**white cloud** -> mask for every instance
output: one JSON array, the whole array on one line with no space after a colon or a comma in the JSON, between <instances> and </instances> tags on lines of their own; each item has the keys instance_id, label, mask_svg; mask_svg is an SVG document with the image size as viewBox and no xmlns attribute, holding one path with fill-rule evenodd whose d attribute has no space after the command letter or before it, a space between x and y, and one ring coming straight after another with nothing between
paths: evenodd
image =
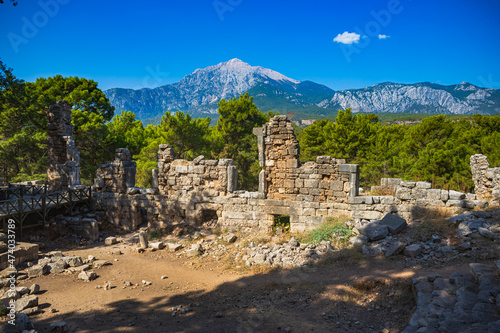
<instances>
[{"instance_id":1,"label":"white cloud","mask_svg":"<svg viewBox=\"0 0 500 333\"><path fill-rule=\"evenodd\" d=\"M390 36L382 34L379 34L378 37L380 39L386 39L390 37Z\"/></svg>"},{"instance_id":2,"label":"white cloud","mask_svg":"<svg viewBox=\"0 0 500 333\"><path fill-rule=\"evenodd\" d=\"M360 35L353 32L354 33L350 33L346 31L342 34L338 34L333 40L336 42L345 44L349 44L358 43L360 39Z\"/></svg>"}]
</instances>

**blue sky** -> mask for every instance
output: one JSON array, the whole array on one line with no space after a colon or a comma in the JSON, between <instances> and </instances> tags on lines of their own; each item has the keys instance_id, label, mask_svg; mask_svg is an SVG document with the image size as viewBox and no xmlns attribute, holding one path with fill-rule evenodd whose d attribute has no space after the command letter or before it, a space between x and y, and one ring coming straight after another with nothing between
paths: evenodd
<instances>
[{"instance_id":1,"label":"blue sky","mask_svg":"<svg viewBox=\"0 0 500 333\"><path fill-rule=\"evenodd\" d=\"M467 81L480 86L500 88L500 0L392 0L350 1L240 0L110 1L44 0L38 1L20 0L16 8L7 2L0 6L0 59L10 67L18 77L29 81L58 74L96 79L101 89L116 87L134 88L153 87L177 81L194 70L237 58L254 65L270 68L297 80L312 80L337 90L362 87L386 81L409 83L428 81L447 85Z\"/></svg>"}]
</instances>

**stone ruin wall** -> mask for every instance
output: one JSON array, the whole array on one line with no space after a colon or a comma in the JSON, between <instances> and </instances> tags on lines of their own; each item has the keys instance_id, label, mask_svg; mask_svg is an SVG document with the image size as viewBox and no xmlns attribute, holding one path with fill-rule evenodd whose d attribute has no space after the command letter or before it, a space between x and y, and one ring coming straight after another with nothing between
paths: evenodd
<instances>
[{"instance_id":1,"label":"stone ruin wall","mask_svg":"<svg viewBox=\"0 0 500 333\"><path fill-rule=\"evenodd\" d=\"M207 160L200 156L191 161L175 159L173 150L166 145L160 145L157 158L158 168L152 171L152 188L140 189L135 187L135 162L130 161L130 154L127 149L118 149L116 160L100 166L95 178L94 199L97 210L105 210L112 223L127 230L133 230L147 219L150 228L166 228L171 230L192 225L198 225L216 217L219 226L250 231L269 232L273 226L275 215L290 215L290 226L293 231L302 231L317 227L327 217L342 214L352 217L355 221L364 223L380 219L387 213L394 213L410 221L418 219L421 214L438 209L452 215L476 208L486 208L488 203L479 196L452 191L432 189L430 183L406 181L399 179L382 179L381 186L390 188L394 195L376 196L358 196L359 170L357 165L347 164L343 161L326 156L318 156L315 162L302 163L298 160L299 147L289 120L284 116L275 116L264 127L253 129L257 136L259 149L259 160L262 170L259 176L259 192L240 191L236 189L237 177L237 168L231 159Z\"/></svg>"},{"instance_id":2,"label":"stone ruin wall","mask_svg":"<svg viewBox=\"0 0 500 333\"><path fill-rule=\"evenodd\" d=\"M471 155L470 162L472 174L472 179L475 185L475 192L478 198L484 200L491 200L495 205L500 205L500 167L489 168L489 163L486 156L481 154Z\"/></svg>"},{"instance_id":3,"label":"stone ruin wall","mask_svg":"<svg viewBox=\"0 0 500 333\"><path fill-rule=\"evenodd\" d=\"M253 129L258 138L259 156L259 163L263 170L259 178L261 192L264 192L269 199L302 201L323 202L347 202L347 197L351 189L357 188L356 178L351 184L350 174L357 171L357 165L345 165L345 160L338 160L329 156L319 156L315 162L300 163L299 159L300 147L293 131L292 123L284 116L279 115L272 118L269 123L260 128Z\"/></svg>"},{"instance_id":4,"label":"stone ruin wall","mask_svg":"<svg viewBox=\"0 0 500 333\"><path fill-rule=\"evenodd\" d=\"M48 142L47 146L48 152L48 168L47 172L49 189L57 191L66 189L76 185L80 185L80 156L75 144L73 137L73 126L71 123L71 108L67 101L58 101L57 104L50 106L47 116L47 136Z\"/></svg>"}]
</instances>

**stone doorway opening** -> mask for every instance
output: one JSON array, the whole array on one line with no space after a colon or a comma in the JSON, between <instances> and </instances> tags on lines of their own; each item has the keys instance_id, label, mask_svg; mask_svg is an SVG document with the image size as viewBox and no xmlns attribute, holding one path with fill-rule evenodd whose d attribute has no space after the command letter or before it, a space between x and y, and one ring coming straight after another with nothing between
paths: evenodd
<instances>
[{"instance_id":1,"label":"stone doorway opening","mask_svg":"<svg viewBox=\"0 0 500 333\"><path fill-rule=\"evenodd\" d=\"M290 215L273 215L273 226L272 230L274 234L279 235L290 231Z\"/></svg>"},{"instance_id":2,"label":"stone doorway opening","mask_svg":"<svg viewBox=\"0 0 500 333\"><path fill-rule=\"evenodd\" d=\"M211 227L215 227L217 225L218 219L217 211L215 210L203 210L202 213L202 224L205 226Z\"/></svg>"}]
</instances>

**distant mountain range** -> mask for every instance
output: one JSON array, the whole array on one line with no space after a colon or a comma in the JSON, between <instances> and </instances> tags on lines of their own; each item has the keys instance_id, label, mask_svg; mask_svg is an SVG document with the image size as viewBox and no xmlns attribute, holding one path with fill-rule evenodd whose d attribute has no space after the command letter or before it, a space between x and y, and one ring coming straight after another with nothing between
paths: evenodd
<instances>
[{"instance_id":1,"label":"distant mountain range","mask_svg":"<svg viewBox=\"0 0 500 333\"><path fill-rule=\"evenodd\" d=\"M500 114L500 90L478 87L466 82L455 85L445 86L427 82L412 84L400 84L388 82L364 88L335 91L323 85L308 81L297 81L270 69L250 65L238 59L232 59L227 62L194 71L178 82L151 89L147 88L137 90L120 88L114 88L104 91L117 112L124 110L133 111L140 120L158 117L169 111L181 111L188 112L194 116L216 115L218 101L223 98L230 99L246 92L253 96L255 104L263 111L279 111L282 115L291 112L302 118L314 118L333 115L335 111L351 107L354 112L380 113L382 112L397 113Z\"/></svg>"}]
</instances>

